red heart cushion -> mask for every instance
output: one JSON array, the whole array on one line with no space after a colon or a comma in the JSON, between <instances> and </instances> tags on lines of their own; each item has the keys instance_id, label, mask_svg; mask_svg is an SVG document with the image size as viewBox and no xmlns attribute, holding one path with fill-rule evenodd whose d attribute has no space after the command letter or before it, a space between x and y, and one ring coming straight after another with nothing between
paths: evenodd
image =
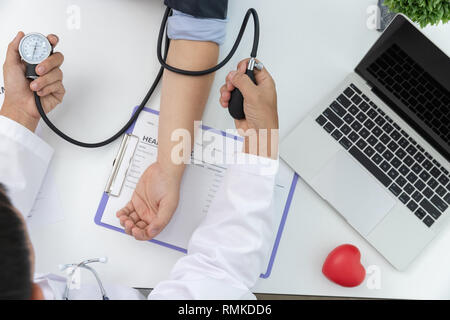
<instances>
[{"instance_id":1,"label":"red heart cushion","mask_svg":"<svg viewBox=\"0 0 450 320\"><path fill-rule=\"evenodd\" d=\"M330 280L344 287L355 287L361 284L364 280L366 272L360 261L361 255L358 248L349 244L346 244L339 246L329 253L325 261L322 270L323 274Z\"/></svg>"}]
</instances>

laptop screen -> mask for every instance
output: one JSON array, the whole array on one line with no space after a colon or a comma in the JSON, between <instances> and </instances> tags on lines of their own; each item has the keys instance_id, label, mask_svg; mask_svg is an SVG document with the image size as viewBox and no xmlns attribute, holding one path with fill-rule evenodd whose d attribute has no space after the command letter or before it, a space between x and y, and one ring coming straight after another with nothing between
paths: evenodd
<instances>
[{"instance_id":1,"label":"laptop screen","mask_svg":"<svg viewBox=\"0 0 450 320\"><path fill-rule=\"evenodd\" d=\"M360 75L373 87L373 91L450 162L450 58L428 39L402 15L397 15L389 26L359 64L355 70Z\"/></svg>"}]
</instances>

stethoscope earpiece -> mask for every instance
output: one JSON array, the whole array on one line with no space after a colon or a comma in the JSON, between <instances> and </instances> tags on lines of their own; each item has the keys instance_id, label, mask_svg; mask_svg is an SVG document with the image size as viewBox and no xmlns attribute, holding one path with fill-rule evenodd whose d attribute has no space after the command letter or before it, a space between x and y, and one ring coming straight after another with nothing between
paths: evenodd
<instances>
[{"instance_id":1,"label":"stethoscope earpiece","mask_svg":"<svg viewBox=\"0 0 450 320\"><path fill-rule=\"evenodd\" d=\"M88 270L94 275L101 291L103 301L104 300L110 300L97 273L92 267L88 266L88 264L95 263L108 263L108 257L102 257L100 258L88 259L81 262L77 264L62 264L57 267L62 271L63 271L70 267L74 267L70 272L69 277L72 277L77 269L82 268ZM67 280L66 285L62 299L64 300L68 300L70 288L69 287L69 282Z\"/></svg>"}]
</instances>

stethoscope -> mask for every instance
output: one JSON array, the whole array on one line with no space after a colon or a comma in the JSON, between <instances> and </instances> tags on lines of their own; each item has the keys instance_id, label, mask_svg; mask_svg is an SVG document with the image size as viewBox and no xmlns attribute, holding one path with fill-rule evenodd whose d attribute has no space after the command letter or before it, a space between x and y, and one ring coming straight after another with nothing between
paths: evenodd
<instances>
[{"instance_id":1,"label":"stethoscope","mask_svg":"<svg viewBox=\"0 0 450 320\"><path fill-rule=\"evenodd\" d=\"M69 300L69 296L70 288L69 282L71 283L74 275L77 270L81 268L85 269L91 272L94 276L100 289L102 296L102 300L109 300L109 298L97 272L91 267L87 264L96 263L106 263L108 258L104 257L102 258L88 259L81 262L77 264L68 264L60 265L59 268L62 272L63 271L69 268L73 268L68 275L64 292L62 298L64 300Z\"/></svg>"},{"instance_id":2,"label":"stethoscope","mask_svg":"<svg viewBox=\"0 0 450 320\"><path fill-rule=\"evenodd\" d=\"M110 144L124 134L134 123L152 95L160 81L165 68L166 69L179 74L190 76L201 76L213 73L221 68L228 63L235 53L240 44L250 16L252 16L254 21L254 34L253 45L248 66L246 73L252 80L255 84L254 68L262 70L262 64L257 63L256 59L259 43L259 38L260 28L258 15L255 9L252 8L247 11L238 35L232 48L223 61L210 69L198 71L190 71L176 68L167 64L166 61L170 40L167 35L167 21L173 10L168 7L165 12L161 25L158 38L157 49L157 56L160 63L161 67L150 89L140 105L129 121L113 136L101 142L95 143L87 143L78 141L68 136L58 129L48 118L42 107L40 98L35 92L35 100L37 108L43 120L49 127L53 131L59 136L65 140L77 146L88 148L95 148L104 146ZM52 54L52 48L46 37L36 33L25 36L22 40L19 49L22 59L26 65L26 77L30 79L36 79L38 76L35 70L36 66ZM240 90L236 89L232 92L228 110L234 119L244 119L245 115L243 105L243 97ZM164 55L162 52L162 48L163 38L165 38ZM39 57L34 60L33 57Z\"/></svg>"}]
</instances>

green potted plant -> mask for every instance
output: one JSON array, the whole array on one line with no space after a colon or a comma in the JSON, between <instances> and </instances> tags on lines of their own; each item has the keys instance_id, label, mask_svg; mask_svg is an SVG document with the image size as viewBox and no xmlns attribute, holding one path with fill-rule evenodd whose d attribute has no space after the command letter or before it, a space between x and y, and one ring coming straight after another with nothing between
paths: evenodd
<instances>
[{"instance_id":1,"label":"green potted plant","mask_svg":"<svg viewBox=\"0 0 450 320\"><path fill-rule=\"evenodd\" d=\"M450 20L450 0L384 0L384 5L388 7L392 12L399 13L403 13L415 22L419 23L422 28L428 25L437 25L439 22L446 23Z\"/></svg>"}]
</instances>

